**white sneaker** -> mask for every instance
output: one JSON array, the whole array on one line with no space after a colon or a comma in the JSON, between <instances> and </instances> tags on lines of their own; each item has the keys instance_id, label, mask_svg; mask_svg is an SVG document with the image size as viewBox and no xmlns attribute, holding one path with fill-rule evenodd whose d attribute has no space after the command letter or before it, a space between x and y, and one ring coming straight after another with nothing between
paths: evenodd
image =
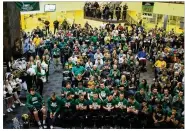
<instances>
[{"instance_id":1,"label":"white sneaker","mask_svg":"<svg viewBox=\"0 0 185 131\"><path fill-rule=\"evenodd\" d=\"M39 129L43 129L43 127L41 126L39 126Z\"/></svg>"},{"instance_id":2,"label":"white sneaker","mask_svg":"<svg viewBox=\"0 0 185 131\"><path fill-rule=\"evenodd\" d=\"M53 126L51 124L50 129L53 129Z\"/></svg>"},{"instance_id":3,"label":"white sneaker","mask_svg":"<svg viewBox=\"0 0 185 131\"><path fill-rule=\"evenodd\" d=\"M21 103L20 102L20 106L25 106L25 104Z\"/></svg>"},{"instance_id":4,"label":"white sneaker","mask_svg":"<svg viewBox=\"0 0 185 131\"><path fill-rule=\"evenodd\" d=\"M11 111L13 111L13 109L11 108L8 109Z\"/></svg>"},{"instance_id":5,"label":"white sneaker","mask_svg":"<svg viewBox=\"0 0 185 131\"><path fill-rule=\"evenodd\" d=\"M14 102L17 104L20 102L16 101Z\"/></svg>"},{"instance_id":6,"label":"white sneaker","mask_svg":"<svg viewBox=\"0 0 185 131\"><path fill-rule=\"evenodd\" d=\"M46 124L43 125L44 129L48 129L47 128Z\"/></svg>"},{"instance_id":7,"label":"white sneaker","mask_svg":"<svg viewBox=\"0 0 185 131\"><path fill-rule=\"evenodd\" d=\"M7 111L8 113L11 112L8 107Z\"/></svg>"},{"instance_id":8,"label":"white sneaker","mask_svg":"<svg viewBox=\"0 0 185 131\"><path fill-rule=\"evenodd\" d=\"M12 108L15 108L15 105L13 103Z\"/></svg>"}]
</instances>

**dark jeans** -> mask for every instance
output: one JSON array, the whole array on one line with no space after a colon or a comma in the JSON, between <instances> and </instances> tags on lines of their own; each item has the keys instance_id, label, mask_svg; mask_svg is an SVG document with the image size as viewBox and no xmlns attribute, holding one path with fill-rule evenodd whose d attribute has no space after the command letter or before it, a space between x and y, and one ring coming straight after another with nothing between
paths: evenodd
<instances>
[{"instance_id":1,"label":"dark jeans","mask_svg":"<svg viewBox=\"0 0 185 131\"><path fill-rule=\"evenodd\" d=\"M49 26L46 26L46 35L49 34Z\"/></svg>"},{"instance_id":2,"label":"dark jeans","mask_svg":"<svg viewBox=\"0 0 185 131\"><path fill-rule=\"evenodd\" d=\"M58 32L58 27L54 27L54 35L57 29Z\"/></svg>"},{"instance_id":3,"label":"dark jeans","mask_svg":"<svg viewBox=\"0 0 185 131\"><path fill-rule=\"evenodd\" d=\"M42 97L43 87L43 81L39 78L37 78L37 82L36 86L38 90L39 88L39 92Z\"/></svg>"},{"instance_id":4,"label":"dark jeans","mask_svg":"<svg viewBox=\"0 0 185 131\"><path fill-rule=\"evenodd\" d=\"M49 127L51 125L55 125L56 118L59 116L59 113L56 113L54 117L51 119L50 116L50 112L48 110L47 114Z\"/></svg>"}]
</instances>

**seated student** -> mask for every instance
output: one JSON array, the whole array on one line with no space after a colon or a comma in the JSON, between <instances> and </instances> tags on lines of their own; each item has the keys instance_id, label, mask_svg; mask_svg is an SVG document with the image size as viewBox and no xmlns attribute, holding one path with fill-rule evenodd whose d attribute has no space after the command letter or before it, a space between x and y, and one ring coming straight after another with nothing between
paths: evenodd
<instances>
[{"instance_id":1,"label":"seated student","mask_svg":"<svg viewBox=\"0 0 185 131\"><path fill-rule=\"evenodd\" d=\"M95 64L94 66L93 64L93 69L90 70L90 74L96 78L96 79L100 80L100 76L101 72L100 71Z\"/></svg>"},{"instance_id":2,"label":"seated student","mask_svg":"<svg viewBox=\"0 0 185 131\"><path fill-rule=\"evenodd\" d=\"M151 105L149 105L145 99L142 101L141 108L141 109L139 113L139 119L140 121L142 126L145 127L149 127L151 123L152 117L152 109Z\"/></svg>"},{"instance_id":3,"label":"seated student","mask_svg":"<svg viewBox=\"0 0 185 131\"><path fill-rule=\"evenodd\" d=\"M132 123L136 123L137 117L138 119L138 115L140 108L140 104L135 100L134 96L130 96L128 97L127 112L129 121L130 123L131 118L133 120ZM131 125L135 127L138 125L136 124Z\"/></svg>"},{"instance_id":4,"label":"seated student","mask_svg":"<svg viewBox=\"0 0 185 131\"><path fill-rule=\"evenodd\" d=\"M114 110L116 103L115 99L113 99L113 95L111 94L109 94L107 98L103 101L102 105L103 109L102 112L103 110L103 116L105 120L106 116L109 116L110 118L111 124L110 122L111 126L113 126L113 121L111 119L113 119L113 116L111 116L115 114Z\"/></svg>"},{"instance_id":5,"label":"seated student","mask_svg":"<svg viewBox=\"0 0 185 131\"><path fill-rule=\"evenodd\" d=\"M142 69L145 69L146 63L146 59L147 55L144 48L143 47L142 51L138 52L137 57L139 60L139 62L142 67Z\"/></svg>"},{"instance_id":6,"label":"seated student","mask_svg":"<svg viewBox=\"0 0 185 131\"><path fill-rule=\"evenodd\" d=\"M71 123L74 117L75 102L73 98L71 93L69 91L69 94L68 92L66 96L63 100L64 104L64 108L63 106L62 109L61 115L60 115L63 120L64 123L65 121L64 126L66 126L70 123L66 123L66 120L69 120Z\"/></svg>"},{"instance_id":7,"label":"seated student","mask_svg":"<svg viewBox=\"0 0 185 131\"><path fill-rule=\"evenodd\" d=\"M80 65L80 61L78 61L76 65L76 67L75 65L72 69L72 73L75 80L74 79L74 84L76 88L78 86L78 82L82 81L82 79L85 73L85 68L84 67Z\"/></svg>"},{"instance_id":8,"label":"seated student","mask_svg":"<svg viewBox=\"0 0 185 131\"><path fill-rule=\"evenodd\" d=\"M50 129L53 129L53 126L57 117L59 116L61 109L61 107L63 103L61 103L61 99L60 98L56 96L55 92L52 93L50 99L49 97L47 101L48 107L48 114L49 120L48 118L49 121Z\"/></svg>"},{"instance_id":9,"label":"seated student","mask_svg":"<svg viewBox=\"0 0 185 131\"><path fill-rule=\"evenodd\" d=\"M175 108L176 106L177 113L180 114L182 113L184 105L184 99L183 92L184 94L183 90L180 90L178 94L173 97L172 104Z\"/></svg>"},{"instance_id":10,"label":"seated student","mask_svg":"<svg viewBox=\"0 0 185 131\"><path fill-rule=\"evenodd\" d=\"M79 94L79 98L75 100L76 109L75 118L76 116L76 121L78 124L79 125L80 125L79 121L79 117L82 121L80 122L84 123L87 115L87 111L88 101L85 99L83 94Z\"/></svg>"},{"instance_id":11,"label":"seated student","mask_svg":"<svg viewBox=\"0 0 185 131\"><path fill-rule=\"evenodd\" d=\"M77 99L79 95L80 97L80 94L84 95L85 97L86 93L86 88L84 87L82 82L79 82L78 85L79 86L75 88L75 95Z\"/></svg>"},{"instance_id":12,"label":"seated student","mask_svg":"<svg viewBox=\"0 0 185 131\"><path fill-rule=\"evenodd\" d=\"M177 128L177 127L179 123L180 119L179 114L178 116L177 111L175 107L173 107L171 111L167 112L166 124L166 128L172 129Z\"/></svg>"},{"instance_id":13,"label":"seated student","mask_svg":"<svg viewBox=\"0 0 185 131\"><path fill-rule=\"evenodd\" d=\"M103 82L100 83L100 88L98 90L100 100L104 101L109 94L110 94L110 90L106 87L105 86Z\"/></svg>"},{"instance_id":14,"label":"seated student","mask_svg":"<svg viewBox=\"0 0 185 131\"><path fill-rule=\"evenodd\" d=\"M154 110L152 117L153 119L154 124L153 122L154 127L160 129L164 127L165 117L165 111L163 109L161 104L158 104Z\"/></svg>"},{"instance_id":15,"label":"seated student","mask_svg":"<svg viewBox=\"0 0 185 131\"><path fill-rule=\"evenodd\" d=\"M65 63L65 65L63 71L63 77L62 86L65 86L67 81L71 81L72 79L72 74L69 68L68 63Z\"/></svg>"},{"instance_id":16,"label":"seated student","mask_svg":"<svg viewBox=\"0 0 185 131\"><path fill-rule=\"evenodd\" d=\"M136 101L137 101L141 104L146 98L146 93L143 88L139 88L141 89L135 93L135 97Z\"/></svg>"},{"instance_id":17,"label":"seated student","mask_svg":"<svg viewBox=\"0 0 185 131\"><path fill-rule=\"evenodd\" d=\"M89 120L88 118L89 123L91 123L93 116L98 117L99 117L98 121L99 119L100 121L99 121L97 126L100 126L101 121L100 118L101 119L100 115L100 111L102 103L102 102L98 97L98 93L97 92L93 92L93 96L90 100L89 98L89 111L90 111L88 115L89 116Z\"/></svg>"},{"instance_id":18,"label":"seated student","mask_svg":"<svg viewBox=\"0 0 185 131\"><path fill-rule=\"evenodd\" d=\"M68 93L71 93L71 96L74 97L75 93L74 89L71 87L71 83L69 82L67 82L65 86L66 87L62 87L61 92L61 97L66 97Z\"/></svg>"},{"instance_id":19,"label":"seated student","mask_svg":"<svg viewBox=\"0 0 185 131\"><path fill-rule=\"evenodd\" d=\"M89 88L86 90L87 94L88 101L89 99L90 101L93 97L95 92L96 93L98 94L98 90L93 83L91 86L91 88Z\"/></svg>"},{"instance_id":20,"label":"seated student","mask_svg":"<svg viewBox=\"0 0 185 131\"><path fill-rule=\"evenodd\" d=\"M158 92L156 88L153 88L152 92L150 93L149 93L148 97L149 101L148 99L149 102L153 108L154 109L155 108L157 104L159 104L161 100L161 96Z\"/></svg>"},{"instance_id":21,"label":"seated student","mask_svg":"<svg viewBox=\"0 0 185 131\"><path fill-rule=\"evenodd\" d=\"M155 72L157 74L163 70L165 67L166 69L166 62L164 61L162 55L161 57L160 55L159 60L156 61L154 65L156 67Z\"/></svg>"},{"instance_id":22,"label":"seated student","mask_svg":"<svg viewBox=\"0 0 185 131\"><path fill-rule=\"evenodd\" d=\"M109 76L118 84L119 84L120 75L120 71L117 69L117 65L113 65L113 69L110 70L110 72Z\"/></svg>"},{"instance_id":23,"label":"seated student","mask_svg":"<svg viewBox=\"0 0 185 131\"><path fill-rule=\"evenodd\" d=\"M170 93L169 94L169 89L165 88L164 90L164 94L162 94L161 99L162 105L166 112L168 112L172 109L170 109L172 102L172 97Z\"/></svg>"},{"instance_id":24,"label":"seated student","mask_svg":"<svg viewBox=\"0 0 185 131\"><path fill-rule=\"evenodd\" d=\"M127 110L127 105L128 103L127 98L126 100L123 93L121 93L118 95L120 96L115 99L116 101L115 107L115 111L117 114L119 119L120 117L122 122L120 123L124 124L126 119L125 119L124 115L125 117Z\"/></svg>"},{"instance_id":25,"label":"seated student","mask_svg":"<svg viewBox=\"0 0 185 131\"><path fill-rule=\"evenodd\" d=\"M41 94L36 93L34 89L32 88L31 87L30 92L27 96L27 100L26 105L30 111L32 114L33 112L34 117L37 122L39 126L39 129L42 129L43 128L39 119L39 117L38 113L41 112L42 112L43 116L43 124L44 128L47 128L46 123L46 116L47 114L46 109L43 98L39 95Z\"/></svg>"}]
</instances>

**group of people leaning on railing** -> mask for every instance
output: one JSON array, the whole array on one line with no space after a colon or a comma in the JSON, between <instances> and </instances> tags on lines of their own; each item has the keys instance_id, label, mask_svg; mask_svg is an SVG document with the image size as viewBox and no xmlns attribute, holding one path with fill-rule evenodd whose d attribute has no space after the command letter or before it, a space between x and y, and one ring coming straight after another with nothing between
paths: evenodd
<instances>
[{"instance_id":1,"label":"group of people leaning on railing","mask_svg":"<svg viewBox=\"0 0 185 131\"><path fill-rule=\"evenodd\" d=\"M85 17L89 17L101 19L108 20L110 19L113 20L115 15L117 21L121 19L121 20L125 20L126 18L127 11L128 7L126 4L123 6L123 10L120 4L116 4L112 3L111 2L104 5L99 5L99 3L97 2L87 2L84 7L84 13Z\"/></svg>"}]
</instances>

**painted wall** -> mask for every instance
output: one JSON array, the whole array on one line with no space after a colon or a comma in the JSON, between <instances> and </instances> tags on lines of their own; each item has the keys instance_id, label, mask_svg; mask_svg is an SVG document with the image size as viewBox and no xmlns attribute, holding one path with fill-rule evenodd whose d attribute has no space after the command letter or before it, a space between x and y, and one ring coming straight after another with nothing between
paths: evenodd
<instances>
[{"instance_id":1,"label":"painted wall","mask_svg":"<svg viewBox=\"0 0 185 131\"><path fill-rule=\"evenodd\" d=\"M157 14L161 14L175 16L179 16L184 17L184 4L177 4L167 3L155 2L154 7L153 13ZM132 11L136 11L137 13L141 13L142 11L142 2L123 2L122 3L123 6L125 3L127 3L128 7L128 12L129 10Z\"/></svg>"},{"instance_id":2,"label":"painted wall","mask_svg":"<svg viewBox=\"0 0 185 131\"><path fill-rule=\"evenodd\" d=\"M83 10L83 9L85 2L83 1L65 1L67 2L63 1L64 2L56 1L41 1L40 4L40 11L25 12L21 12L21 14L31 14L40 13L44 13L44 6L47 4L56 4L56 12L66 11L79 10Z\"/></svg>"},{"instance_id":3,"label":"painted wall","mask_svg":"<svg viewBox=\"0 0 185 131\"><path fill-rule=\"evenodd\" d=\"M184 17L184 4L173 4L165 3L155 2L154 8L153 12L156 14L164 14L174 16L179 16Z\"/></svg>"}]
</instances>

